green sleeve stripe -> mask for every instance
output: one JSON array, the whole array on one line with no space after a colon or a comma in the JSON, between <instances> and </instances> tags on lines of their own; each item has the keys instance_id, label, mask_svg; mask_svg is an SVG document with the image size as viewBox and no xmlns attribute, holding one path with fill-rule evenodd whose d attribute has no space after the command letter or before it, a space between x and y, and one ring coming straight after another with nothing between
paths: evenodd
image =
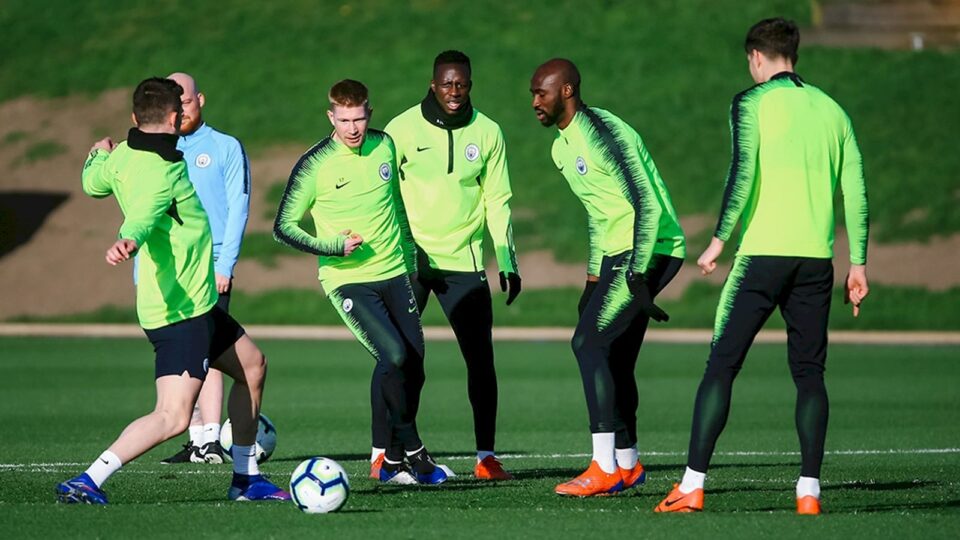
<instances>
[{"instance_id":1,"label":"green sleeve stripe","mask_svg":"<svg viewBox=\"0 0 960 540\"><path fill-rule=\"evenodd\" d=\"M331 239L323 240L313 237L298 226L305 212L313 205L313 200L306 200L314 191L307 184L316 181L312 174L330 151L332 138L325 138L304 153L293 169L281 200L274 226L274 238L279 242L299 250L319 256L337 256L343 254L344 239L339 235Z\"/></svg>"},{"instance_id":2,"label":"green sleeve stripe","mask_svg":"<svg viewBox=\"0 0 960 540\"><path fill-rule=\"evenodd\" d=\"M866 185L864 179L862 157L851 125L843 145L843 158L840 178L843 197L845 219L850 248L850 261L854 264L866 264L869 229L869 222L868 199Z\"/></svg>"},{"instance_id":3,"label":"green sleeve stripe","mask_svg":"<svg viewBox=\"0 0 960 540\"><path fill-rule=\"evenodd\" d=\"M752 191L756 168L756 156L758 147L755 141L758 128L755 108L760 84L736 95L733 100L730 111L730 125L732 145L731 162L722 199L720 216L716 228L714 236L724 241L728 240L747 203Z\"/></svg>"},{"instance_id":4,"label":"green sleeve stripe","mask_svg":"<svg viewBox=\"0 0 960 540\"><path fill-rule=\"evenodd\" d=\"M600 239L603 232L589 212L587 216L588 222L588 234L589 248L587 274L599 277L603 254L600 245Z\"/></svg>"},{"instance_id":5,"label":"green sleeve stripe","mask_svg":"<svg viewBox=\"0 0 960 540\"><path fill-rule=\"evenodd\" d=\"M652 189L644 171L634 143L625 139L616 126L603 119L592 108L584 107L582 111L589 124L587 131L588 137L600 140L594 147L598 150L600 158L609 166L612 173L619 183L621 190L634 208L633 248L629 265L630 270L636 273L641 273L645 271L655 245L658 229L659 215L657 202L650 197Z\"/></svg>"}]
</instances>

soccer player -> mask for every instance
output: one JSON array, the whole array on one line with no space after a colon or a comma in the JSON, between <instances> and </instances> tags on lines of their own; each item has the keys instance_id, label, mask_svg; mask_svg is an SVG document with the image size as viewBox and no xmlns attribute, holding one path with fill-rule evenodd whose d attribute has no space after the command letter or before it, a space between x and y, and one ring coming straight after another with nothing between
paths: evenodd
<instances>
[{"instance_id":1,"label":"soccer player","mask_svg":"<svg viewBox=\"0 0 960 540\"><path fill-rule=\"evenodd\" d=\"M382 131L368 129L371 113L366 86L356 80L341 80L330 89L328 117L335 131L309 149L294 167L281 200L274 227L275 240L318 257L319 280L342 319L376 361L374 378L388 414L390 433L379 478L381 482L437 484L446 481L446 472L434 463L419 436L415 421L424 379L423 368L424 343L417 304L409 280L415 256L399 192L393 141ZM308 210L313 218L317 235L309 234L298 224Z\"/></svg>"},{"instance_id":2,"label":"soccer player","mask_svg":"<svg viewBox=\"0 0 960 540\"><path fill-rule=\"evenodd\" d=\"M571 496L605 495L629 489L642 483L646 474L638 458L636 416L638 396L634 370L650 317L661 322L669 318L652 300L677 274L685 254L685 239L665 184L637 131L608 111L585 105L580 96L580 75L574 63L564 59L553 59L538 67L531 80L532 106L542 126L559 128L552 147L552 159L586 209L588 218L589 254L586 285L579 304L580 318L571 342L581 373L588 408L593 447L592 461L585 473L555 487L556 494Z\"/></svg>"},{"instance_id":3,"label":"soccer player","mask_svg":"<svg viewBox=\"0 0 960 540\"><path fill-rule=\"evenodd\" d=\"M715 270L717 261L737 222L742 221L742 236L733 265L722 290L707 367L696 395L686 471L680 482L654 510L658 512L686 512L702 510L704 478L717 440L727 422L733 382L756 335L775 308L779 308L787 326L788 362L797 391L795 418L801 449L801 472L796 488L798 514L819 514L819 482L828 414L828 401L823 375L827 349L827 330L833 280L832 251L834 231L833 197L838 181L842 186L851 265L845 284L855 317L868 290L865 271L868 230L867 200L861 158L850 119L835 101L795 73L800 32L793 22L779 18L760 21L748 31L745 44L749 70L756 85L734 96L731 108L732 158L715 235L697 262L705 276Z\"/></svg>"},{"instance_id":4,"label":"soccer player","mask_svg":"<svg viewBox=\"0 0 960 540\"><path fill-rule=\"evenodd\" d=\"M83 192L98 199L114 194L124 215L117 241L107 250L106 261L114 266L138 254L137 318L154 347L157 402L155 410L129 424L116 441L82 474L56 486L59 501L69 503L107 504L107 498L101 488L106 479L124 465L157 445L185 431L208 368L216 367L236 380L229 397L228 408L237 444L233 449L234 473L228 497L233 500L288 500L290 495L260 476L255 457L255 437L266 370L266 358L235 320L216 306L217 296L212 257L212 241L207 216L187 175L183 154L176 147L182 112L180 85L169 79L153 78L140 82L133 95L133 119L137 127L130 130L126 141L115 146L108 137L94 144L83 168L82 179Z\"/></svg>"},{"instance_id":5,"label":"soccer player","mask_svg":"<svg viewBox=\"0 0 960 540\"><path fill-rule=\"evenodd\" d=\"M501 289L508 292L506 302L509 306L522 290L513 243L509 202L511 195L504 139L500 126L472 106L469 94L472 87L470 59L460 51L444 51L435 58L430 88L422 101L394 118L386 127L396 146L401 191L418 254L416 272L412 285L421 313L432 291L454 331L467 368L468 394L473 413L477 460L474 470L475 478L497 480L511 479L494 454L498 392L492 341L492 300L483 265L482 244L485 224L492 239L500 272L499 277ZM373 444L370 475L375 477L382 460L387 433L387 415L373 383Z\"/></svg>"},{"instance_id":6,"label":"soccer player","mask_svg":"<svg viewBox=\"0 0 960 540\"><path fill-rule=\"evenodd\" d=\"M217 306L228 313L233 281L233 270L238 258L249 210L251 180L249 164L242 145L236 138L218 131L202 121L202 109L205 104L205 96L198 88L194 78L185 73L175 73L168 76L184 89L182 97L183 116L177 148L184 153L190 179L209 219L213 240L213 260L218 297ZM188 432L190 438L181 451L166 459L161 463L205 462L223 464L223 452L219 441L223 388L223 377L220 371L212 368L208 372L195 407Z\"/></svg>"}]
</instances>

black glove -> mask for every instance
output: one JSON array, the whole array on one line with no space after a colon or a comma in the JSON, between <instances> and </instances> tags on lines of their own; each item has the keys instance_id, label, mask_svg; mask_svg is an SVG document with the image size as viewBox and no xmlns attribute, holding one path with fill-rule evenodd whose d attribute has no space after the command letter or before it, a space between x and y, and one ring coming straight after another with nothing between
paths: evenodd
<instances>
[{"instance_id":1,"label":"black glove","mask_svg":"<svg viewBox=\"0 0 960 540\"><path fill-rule=\"evenodd\" d=\"M654 304L648 287L645 281L645 276L641 273L635 273L628 271L626 275L627 284L630 291L639 303L641 311L654 320L660 322L664 322L669 320L669 315L655 304Z\"/></svg>"},{"instance_id":2,"label":"black glove","mask_svg":"<svg viewBox=\"0 0 960 540\"><path fill-rule=\"evenodd\" d=\"M578 315L582 316L585 309L596 288L598 284L598 281L586 281L585 287L579 301L578 306Z\"/></svg>"},{"instance_id":3,"label":"black glove","mask_svg":"<svg viewBox=\"0 0 960 540\"><path fill-rule=\"evenodd\" d=\"M500 272L499 276L501 291L507 292L509 283L509 290L506 302L506 305L511 305L521 291L521 278L518 274L511 272L508 273Z\"/></svg>"}]
</instances>

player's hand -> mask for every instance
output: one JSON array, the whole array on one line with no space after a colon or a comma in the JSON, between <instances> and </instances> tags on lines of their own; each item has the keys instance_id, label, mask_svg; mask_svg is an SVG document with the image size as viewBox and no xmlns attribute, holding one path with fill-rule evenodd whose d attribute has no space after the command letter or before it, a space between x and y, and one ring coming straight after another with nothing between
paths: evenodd
<instances>
[{"instance_id":1,"label":"player's hand","mask_svg":"<svg viewBox=\"0 0 960 540\"><path fill-rule=\"evenodd\" d=\"M509 290L506 302L506 305L511 305L521 291L521 277L517 274L513 272L505 273L500 271L499 276L501 291L505 292Z\"/></svg>"},{"instance_id":2,"label":"player's hand","mask_svg":"<svg viewBox=\"0 0 960 540\"><path fill-rule=\"evenodd\" d=\"M588 276L585 286L578 303L578 315L582 316L582 315L594 292L598 284L598 280L596 276Z\"/></svg>"},{"instance_id":3,"label":"player's hand","mask_svg":"<svg viewBox=\"0 0 960 540\"><path fill-rule=\"evenodd\" d=\"M361 235L353 233L348 229L341 232L340 234L346 236L344 243L344 251L343 256L348 256L356 250L363 242Z\"/></svg>"},{"instance_id":4,"label":"player's hand","mask_svg":"<svg viewBox=\"0 0 960 540\"><path fill-rule=\"evenodd\" d=\"M215 273L215 278L216 286L218 294L224 294L228 293L231 289L232 285L232 277L228 277L223 275L219 273Z\"/></svg>"},{"instance_id":5,"label":"player's hand","mask_svg":"<svg viewBox=\"0 0 960 540\"><path fill-rule=\"evenodd\" d=\"M715 237L713 237L710 244L697 260L697 264L701 269L702 275L706 276L712 273L717 267L716 261L722 253L725 242Z\"/></svg>"},{"instance_id":6,"label":"player's hand","mask_svg":"<svg viewBox=\"0 0 960 540\"><path fill-rule=\"evenodd\" d=\"M865 265L852 265L846 278L844 304L853 304L853 316L858 318L860 310L860 305L869 293L869 289L865 269Z\"/></svg>"},{"instance_id":7,"label":"player's hand","mask_svg":"<svg viewBox=\"0 0 960 540\"><path fill-rule=\"evenodd\" d=\"M110 137L106 137L94 143L90 150L91 154L100 149L104 150L108 152L112 152L116 146Z\"/></svg>"},{"instance_id":8,"label":"player's hand","mask_svg":"<svg viewBox=\"0 0 960 540\"><path fill-rule=\"evenodd\" d=\"M645 276L641 273L635 273L631 271L627 271L626 278L627 284L630 291L638 302L640 306L641 311L647 315L652 319L659 322L665 322L669 320L669 315L654 303L649 288L646 283Z\"/></svg>"},{"instance_id":9,"label":"player's hand","mask_svg":"<svg viewBox=\"0 0 960 540\"><path fill-rule=\"evenodd\" d=\"M111 265L115 266L121 262L128 260L136 251L138 247L135 241L130 239L120 239L109 248L106 253L106 262Z\"/></svg>"}]
</instances>

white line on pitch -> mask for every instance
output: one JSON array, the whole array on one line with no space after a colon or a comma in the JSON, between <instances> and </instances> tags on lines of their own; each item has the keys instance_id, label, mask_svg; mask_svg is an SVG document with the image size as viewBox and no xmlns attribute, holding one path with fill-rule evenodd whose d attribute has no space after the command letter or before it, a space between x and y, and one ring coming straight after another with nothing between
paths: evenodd
<instances>
[{"instance_id":1,"label":"white line on pitch","mask_svg":"<svg viewBox=\"0 0 960 540\"><path fill-rule=\"evenodd\" d=\"M871 449L826 451L824 455L833 456L899 455L950 454L960 454L960 448L921 448L919 449ZM0 463L0 471L11 471L24 469L53 470L69 467L80 467L88 464L79 462L54 462L50 463ZM798 451L728 451L726 452L716 452L714 456L743 457L775 457L800 456ZM512 454L508 453L498 456L505 459L559 459L588 457L592 455L588 453L547 454ZM671 452L652 451L641 452L640 456L675 457L683 457L687 453L675 451ZM439 461L465 460L477 459L472 455L444 456ZM170 468L170 473L183 474L206 474L206 471ZM159 471L148 471L152 474ZM130 471L134 472L149 472L147 471Z\"/></svg>"}]
</instances>

